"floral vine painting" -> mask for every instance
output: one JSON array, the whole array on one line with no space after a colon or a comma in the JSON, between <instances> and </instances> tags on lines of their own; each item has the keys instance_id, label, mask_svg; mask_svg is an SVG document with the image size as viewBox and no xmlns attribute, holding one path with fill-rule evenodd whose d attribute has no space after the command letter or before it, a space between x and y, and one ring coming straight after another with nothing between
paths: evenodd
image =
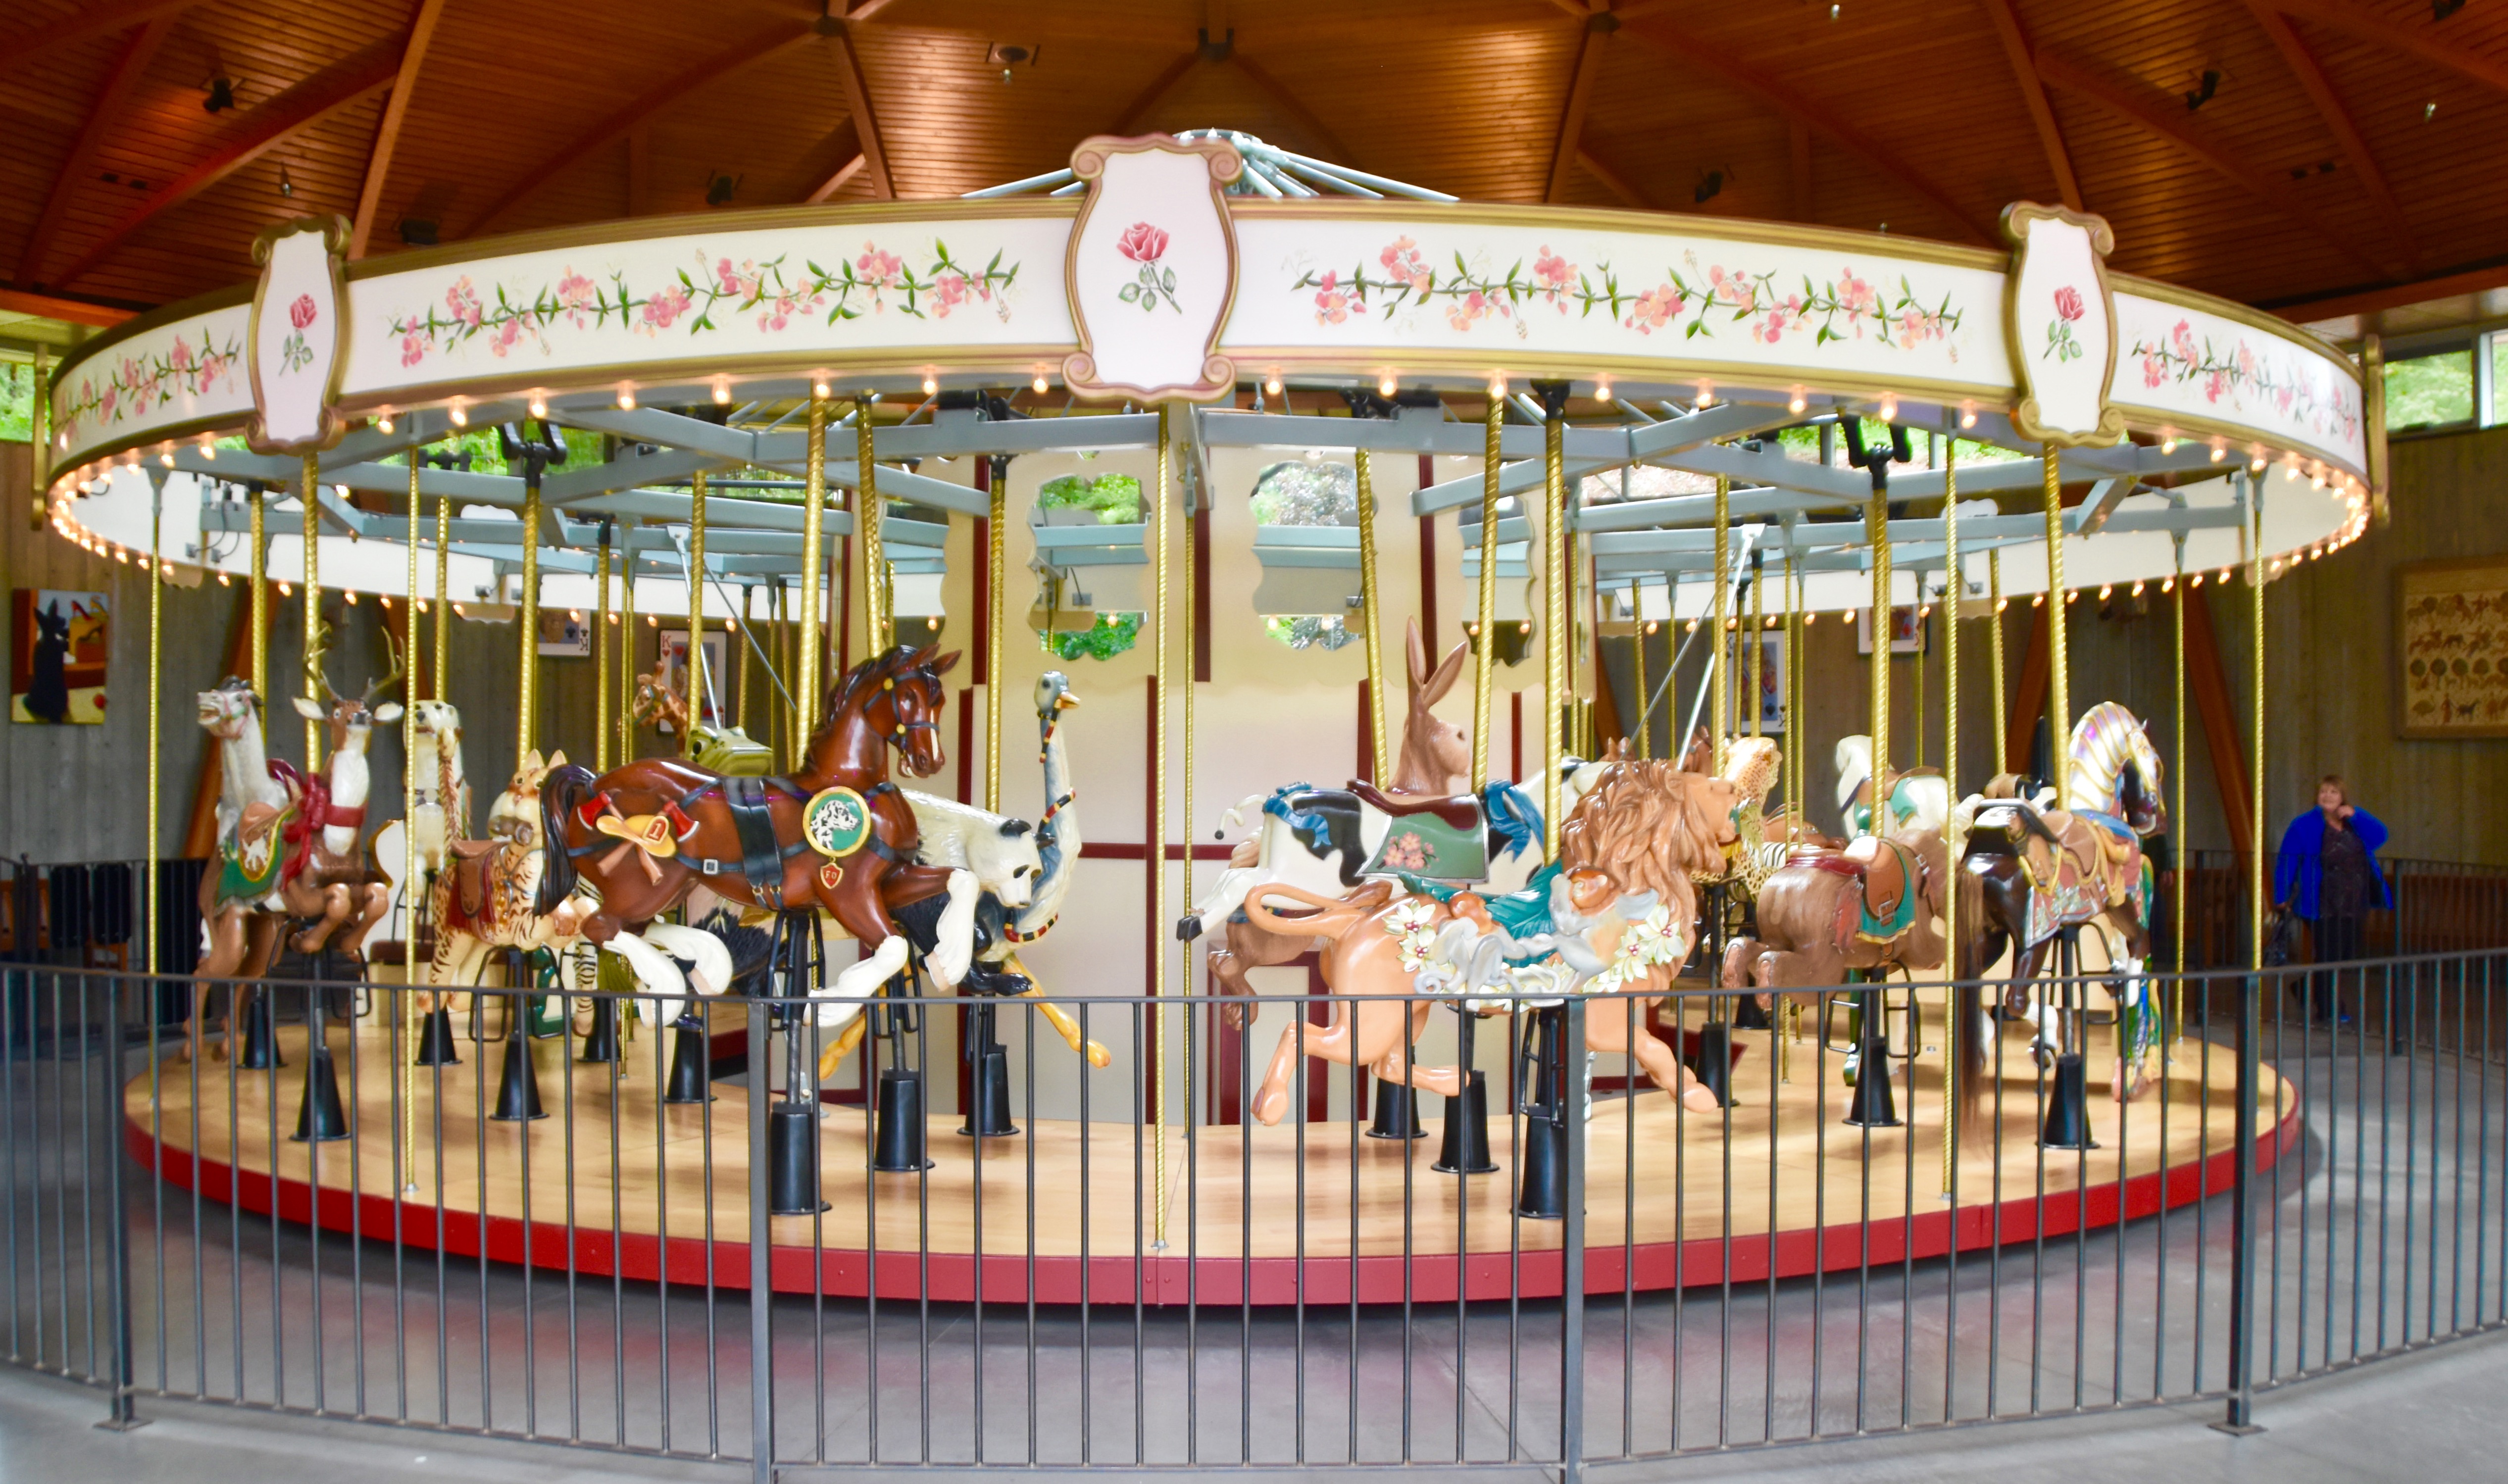
<instances>
[{"instance_id":1,"label":"floral vine painting","mask_svg":"<svg viewBox=\"0 0 2508 1484\"><path fill-rule=\"evenodd\" d=\"M1169 234L1143 220L1126 229L1116 245L1119 254L1139 265L1136 278L1124 285L1119 296L1123 303L1137 304L1145 312L1153 312L1162 301L1180 315L1183 308L1174 296L1178 278L1173 269L1159 266L1169 244Z\"/></svg>"},{"instance_id":2,"label":"floral vine painting","mask_svg":"<svg viewBox=\"0 0 2508 1484\"><path fill-rule=\"evenodd\" d=\"M916 318L941 319L980 305L1007 323L1019 268L998 251L979 269L963 266L938 238L910 260L872 241L830 267L806 258L795 270L785 253L763 262L695 251L694 262L664 281L637 285L619 271L600 279L568 266L553 283L518 291L497 284L485 292L466 275L445 289L440 306L388 317L388 333L399 341L399 363L406 368L479 339L501 357L528 341L547 352L551 336L564 330L594 331L615 322L634 333L654 336L680 328L691 336L717 331L749 316L759 334L779 334L798 316L816 316L829 325L891 311Z\"/></svg>"},{"instance_id":3,"label":"floral vine painting","mask_svg":"<svg viewBox=\"0 0 2508 1484\"><path fill-rule=\"evenodd\" d=\"M2241 335L2224 348L2207 335L2197 340L2190 320L2180 317L2165 336L2139 338L2126 353L2139 361L2144 387L2152 389L2199 383L2206 402L2218 404L2226 397L2232 409L2244 408L2248 396L2260 397L2282 416L2295 418L2320 434L2359 435L2359 410L2337 394L2331 378L2310 378L2289 361L2258 352Z\"/></svg>"},{"instance_id":4,"label":"floral vine painting","mask_svg":"<svg viewBox=\"0 0 2508 1484\"><path fill-rule=\"evenodd\" d=\"M199 398L213 390L231 390L243 358L240 340L231 332L223 343L203 324L197 349L192 339L178 331L163 353L124 353L105 369L100 383L92 372L83 373L67 401L57 404L56 428L67 441L77 443L82 427L92 419L107 427L142 417L179 397Z\"/></svg>"},{"instance_id":5,"label":"floral vine painting","mask_svg":"<svg viewBox=\"0 0 2508 1484\"><path fill-rule=\"evenodd\" d=\"M1778 274L1711 264L1702 269L1694 252L1650 285L1628 281L1606 262L1584 268L1543 242L1527 265L1521 257L1498 273L1454 250L1451 269L1435 268L1415 239L1402 236L1382 248L1374 265L1304 271L1288 291L1309 295L1317 324L1337 325L1373 313L1382 318L1424 311L1441 312L1451 329L1466 332L1491 321L1511 326L1518 339L1530 338L1527 315L1546 308L1561 315L1605 314L1623 329L1643 337L1677 331L1686 339L1735 332L1772 346L1809 331L1814 346L1863 339L1905 351L1947 338L1960 327L1965 313L1946 292L1937 302L1925 302L1902 275L1894 292L1845 267L1825 282L1800 275L1798 287L1788 288Z\"/></svg>"}]
</instances>

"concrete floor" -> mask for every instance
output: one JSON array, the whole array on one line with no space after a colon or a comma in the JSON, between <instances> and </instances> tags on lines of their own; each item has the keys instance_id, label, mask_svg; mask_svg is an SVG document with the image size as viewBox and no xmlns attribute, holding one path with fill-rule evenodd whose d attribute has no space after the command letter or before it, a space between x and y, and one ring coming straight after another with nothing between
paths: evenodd
<instances>
[{"instance_id":1,"label":"concrete floor","mask_svg":"<svg viewBox=\"0 0 2508 1484\"><path fill-rule=\"evenodd\" d=\"M1843 1463L1878 1477L2077 1477L2084 1463L2165 1463L2173 1477L2486 1476L2498 1454L2492 1401L2508 1353L2487 1336L2268 1394L2257 1413L2272 1431L2238 1442L2205 1429L2219 1403L2175 1400L2223 1381L2230 1221L2220 1199L2124 1228L1871 1275L1589 1301L1585 1367L1589 1456L1850 1437L1613 1468L1630 1476L1788 1473ZM143 1186L132 1201L133 1335L141 1389L254 1401L675 1450L671 1461L258 1414L143 1395L140 1413L163 1423L125 1437L88 1430L101 1401L65 1384L0 1370L0 1482L101 1471L108 1478L330 1478L351 1458L372 1478L552 1479L703 1475L706 1453L746 1451L750 1371L746 1298L721 1294L710 1336L700 1287L567 1280L411 1253L396 1308L389 1244L324 1237L317 1262L305 1231L168 1198L162 1215ZM1445 1459L1539 1459L1555 1452L1560 1316L1556 1303L1472 1305L1459 1374L1452 1306L1424 1307L1406 1330L1399 1310L1284 1312L1040 1311L1032 1352L1023 1309L882 1301L876 1326L860 1304L786 1297L773 1306L778 1457L793 1464L863 1462L988 1462L1176 1465L1188 1453L1223 1465ZM2508 1075L2469 1057L2383 1056L2382 1038L2306 1036L2292 1028L2265 1050L2303 1089L2305 1142L2263 1189L2258 1340L2278 1376L2498 1317L2508 1299L2508 1180L2489 1177L2508 1152ZM43 1205L10 1230L9 1346L55 1365L85 1369L96 1313L87 1299L102 1156L6 1167ZM76 1059L17 1063L11 1102L44 1103L43 1143L76 1140ZM1852 1438L1930 1423L2145 1400L2167 1404L2011 1426ZM29 1108L3 1131L38 1146Z\"/></svg>"}]
</instances>

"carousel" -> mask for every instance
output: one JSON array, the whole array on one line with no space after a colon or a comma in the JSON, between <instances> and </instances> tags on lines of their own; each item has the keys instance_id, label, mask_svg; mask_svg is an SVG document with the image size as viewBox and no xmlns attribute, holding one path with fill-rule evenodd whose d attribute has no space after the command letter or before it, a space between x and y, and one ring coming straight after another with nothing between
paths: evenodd
<instances>
[{"instance_id":1,"label":"carousel","mask_svg":"<svg viewBox=\"0 0 2508 1484\"><path fill-rule=\"evenodd\" d=\"M1220 131L1085 141L1066 169L955 200L645 219L346 262L344 222L301 219L263 236L260 281L145 316L84 345L50 386L48 519L58 537L151 568L151 742L188 690L216 760L216 842L183 1042L130 1083L126 1141L163 1181L276 1217L545 1268L743 1284L761 1237L777 1289L962 1299L1271 1303L1665 1287L1936 1254L2121 1222L2226 1185L2240 1069L2144 982L2184 927L2152 848L2184 810L2185 739L2150 736L2126 698L2071 692L2064 619L2084 592L2176 605L2206 580L2247 590L2261 692L2264 585L2364 531L2380 455L2359 367L2297 328L2225 301L2109 272L2103 220L2023 203L2005 211L2006 252L1793 225L1465 203ZM248 594L248 633L230 674L164 674L164 589L213 580ZM2003 612L2042 611L2046 746L2012 752ZM1348 510L1253 512L1278 469L1350 470ZM1862 624L1869 678L1808 696L1808 641ZM519 691L463 686L451 636L510 633ZM469 780L462 713L512 719L510 776ZM291 964L356 988L277 1024L270 984ZM1962 677L1990 671L1995 755L1962 756ZM328 637L360 602L390 615L367 673ZM2296 1098L2262 1067L2262 1163L2295 1132ZM273 623L302 605L303 675L271 673ZM1362 648L1354 765L1346 683L1300 685ZM1262 1007L1305 964L1315 1013ZM1868 719L1849 736L1804 735L1813 706ZM591 712L552 719L553 666ZM367 763L382 731L398 735L402 777ZM1835 798L1810 798L1813 756L1835 763Z\"/></svg>"}]
</instances>

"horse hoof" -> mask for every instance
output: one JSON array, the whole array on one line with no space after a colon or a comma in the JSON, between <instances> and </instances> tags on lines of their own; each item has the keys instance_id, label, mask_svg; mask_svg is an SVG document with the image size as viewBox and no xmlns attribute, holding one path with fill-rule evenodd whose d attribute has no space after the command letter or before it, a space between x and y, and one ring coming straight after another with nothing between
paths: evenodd
<instances>
[{"instance_id":1,"label":"horse hoof","mask_svg":"<svg viewBox=\"0 0 2508 1484\"><path fill-rule=\"evenodd\" d=\"M1274 1127L1278 1125L1285 1113L1288 1099L1286 1094L1274 1094L1267 1091L1259 1094L1254 1100L1252 1111L1257 1122L1265 1127Z\"/></svg>"},{"instance_id":2,"label":"horse hoof","mask_svg":"<svg viewBox=\"0 0 2508 1484\"><path fill-rule=\"evenodd\" d=\"M1177 920L1174 929L1175 939L1180 942L1192 942L1201 935L1202 929L1199 913L1188 913Z\"/></svg>"}]
</instances>

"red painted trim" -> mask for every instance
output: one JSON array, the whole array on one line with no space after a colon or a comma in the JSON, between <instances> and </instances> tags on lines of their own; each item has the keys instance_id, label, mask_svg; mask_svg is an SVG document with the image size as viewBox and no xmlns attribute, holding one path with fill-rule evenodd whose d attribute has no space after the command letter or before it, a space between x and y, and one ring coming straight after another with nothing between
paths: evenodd
<instances>
[{"instance_id":1,"label":"red painted trim","mask_svg":"<svg viewBox=\"0 0 2508 1484\"><path fill-rule=\"evenodd\" d=\"M1370 722L1370 688L1367 681L1361 680L1357 684L1355 769L1352 776L1383 786L1379 775Z\"/></svg>"},{"instance_id":2,"label":"red painted trim","mask_svg":"<svg viewBox=\"0 0 2508 1484\"><path fill-rule=\"evenodd\" d=\"M1135 842L1084 841L1080 859L1092 860L1141 861L1147 859L1147 845ZM1198 861L1226 861L1235 847L1231 844L1202 842L1193 845L1194 859ZM1165 848L1165 858L1170 861L1183 860L1184 842L1170 841Z\"/></svg>"},{"instance_id":3,"label":"red painted trim","mask_svg":"<svg viewBox=\"0 0 2508 1484\"><path fill-rule=\"evenodd\" d=\"M1193 682L1207 683L1211 681L1211 561L1208 509L1199 509L1193 513L1190 522L1194 575L1191 602Z\"/></svg>"},{"instance_id":4,"label":"red painted trim","mask_svg":"<svg viewBox=\"0 0 2508 1484\"><path fill-rule=\"evenodd\" d=\"M961 803L972 803L975 702L975 690L971 687L961 687L959 691L960 708L957 723L957 768L956 798Z\"/></svg>"},{"instance_id":5,"label":"red painted trim","mask_svg":"<svg viewBox=\"0 0 2508 1484\"><path fill-rule=\"evenodd\" d=\"M1512 739L1510 779L1521 784L1525 782L1524 760L1524 692L1520 690L1510 691L1510 705Z\"/></svg>"},{"instance_id":6,"label":"red painted trim","mask_svg":"<svg viewBox=\"0 0 2508 1484\"><path fill-rule=\"evenodd\" d=\"M1757 1236L1587 1248L1586 1292L1619 1292L1626 1273L1635 1288L1651 1290L1709 1283L1788 1278L1937 1257L2143 1218L2231 1189L2234 1152L2225 1148L2207 1159L2079 1191L1893 1218ZM1511 1255L1503 1250L1468 1254L1328 1258L1224 1258L1092 1256L984 1255L981 1291L987 1302L1025 1302L1031 1268L1038 1302L1078 1303L1085 1260L1090 1303L1131 1304L1137 1281L1145 1301L1162 1306L1186 1303L1189 1276L1200 1304L1263 1303L1347 1303L1354 1282L1361 1302L1399 1302L1408 1292L1417 1303L1454 1299L1459 1268L1470 1299L1508 1297ZM228 1164L160 1149L140 1118L125 1123L130 1157L181 1190L197 1187L203 1201L384 1241L395 1235L392 1198L324 1188L317 1207L306 1183L247 1170L239 1180ZM707 1280L707 1243L576 1228L571 1247L564 1223L529 1222L528 1253L535 1267L690 1284ZM769 1256L773 1290L865 1297L869 1264L864 1251L777 1245ZM445 1213L443 1251L510 1263L526 1260L526 1223L515 1218ZM928 1257L931 1299L958 1303L976 1296L976 1258L937 1251ZM1551 1248L1522 1253L1522 1297L1551 1297L1561 1292L1561 1253ZM883 1252L879 1297L917 1298L913 1252ZM748 1287L748 1244L717 1243L713 1282L734 1290ZM399 1238L412 1248L434 1248L435 1207L402 1205ZM2270 1169L2301 1129L2297 1107L2257 1142L2258 1170ZM897 1176L885 1190L902 1196L913 1190L912 1177ZM1538 1241L1558 1228L1533 1222L1526 1230ZM1423 1213L1419 1235L1434 1239Z\"/></svg>"},{"instance_id":7,"label":"red painted trim","mask_svg":"<svg viewBox=\"0 0 2508 1484\"><path fill-rule=\"evenodd\" d=\"M1430 654L1434 656L1443 649L1443 642L1438 631L1438 575L1435 517L1421 515L1418 518L1420 587L1419 609L1422 632ZM1420 454L1418 463L1418 488L1424 489L1435 483L1432 455Z\"/></svg>"}]
</instances>

